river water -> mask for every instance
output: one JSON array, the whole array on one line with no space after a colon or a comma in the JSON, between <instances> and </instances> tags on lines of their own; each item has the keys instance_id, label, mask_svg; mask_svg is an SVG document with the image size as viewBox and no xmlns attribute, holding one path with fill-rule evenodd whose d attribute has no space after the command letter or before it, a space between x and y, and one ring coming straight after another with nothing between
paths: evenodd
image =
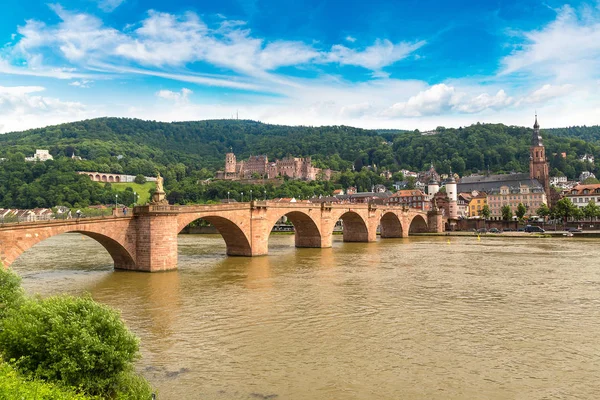
<instances>
[{"instance_id":1,"label":"river water","mask_svg":"<svg viewBox=\"0 0 600 400\"><path fill-rule=\"evenodd\" d=\"M219 235L180 235L179 240L179 271L153 274L113 271L109 255L97 242L74 233L48 239L23 254L12 266L23 277L26 291L43 295L90 292L95 299L119 309L132 330L142 339L142 357L137 368L158 388L160 400L197 399L596 399L600 390L600 240L523 238L425 237L380 240L376 243L344 243L337 236L331 249L294 249L292 236L271 236L269 256L253 258L225 257L225 245Z\"/></svg>"}]
</instances>

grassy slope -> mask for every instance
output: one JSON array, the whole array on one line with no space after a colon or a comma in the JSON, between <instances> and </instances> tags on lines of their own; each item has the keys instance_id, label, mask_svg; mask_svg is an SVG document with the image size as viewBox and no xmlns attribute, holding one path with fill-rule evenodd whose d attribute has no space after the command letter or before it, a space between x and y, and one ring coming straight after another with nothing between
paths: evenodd
<instances>
[{"instance_id":1,"label":"grassy slope","mask_svg":"<svg viewBox=\"0 0 600 400\"><path fill-rule=\"evenodd\" d=\"M138 204L144 204L149 202L150 197L149 190L155 188L155 182L147 182L143 184L129 183L111 183L113 188L119 190L123 190L127 188L127 187L131 187L139 196Z\"/></svg>"}]
</instances>

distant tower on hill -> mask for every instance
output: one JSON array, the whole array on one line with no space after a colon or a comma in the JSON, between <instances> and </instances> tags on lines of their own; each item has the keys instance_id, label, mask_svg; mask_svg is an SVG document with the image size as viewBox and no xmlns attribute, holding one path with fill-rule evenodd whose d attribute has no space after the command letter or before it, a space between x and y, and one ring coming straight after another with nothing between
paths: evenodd
<instances>
[{"instance_id":1,"label":"distant tower on hill","mask_svg":"<svg viewBox=\"0 0 600 400\"><path fill-rule=\"evenodd\" d=\"M235 174L236 172L236 167L237 163L235 154L230 150L230 152L226 153L225 162L225 173L228 174Z\"/></svg>"},{"instance_id":2,"label":"distant tower on hill","mask_svg":"<svg viewBox=\"0 0 600 400\"><path fill-rule=\"evenodd\" d=\"M540 127L537 118L537 114L536 114L530 149L530 179L536 179L543 185L546 197L550 202L551 196L549 181L549 166L545 154L545 149L540 132Z\"/></svg>"}]
</instances>

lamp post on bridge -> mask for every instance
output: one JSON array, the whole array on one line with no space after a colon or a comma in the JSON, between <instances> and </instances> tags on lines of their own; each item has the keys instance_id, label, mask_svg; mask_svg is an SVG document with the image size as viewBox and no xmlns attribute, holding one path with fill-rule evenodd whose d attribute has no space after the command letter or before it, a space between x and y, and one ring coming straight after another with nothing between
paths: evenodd
<instances>
[{"instance_id":1,"label":"lamp post on bridge","mask_svg":"<svg viewBox=\"0 0 600 400\"><path fill-rule=\"evenodd\" d=\"M250 191L250 202L252 202L252 188Z\"/></svg>"},{"instance_id":2,"label":"lamp post on bridge","mask_svg":"<svg viewBox=\"0 0 600 400\"><path fill-rule=\"evenodd\" d=\"M116 194L115 197L115 216L117 215L118 209L118 194Z\"/></svg>"},{"instance_id":3,"label":"lamp post on bridge","mask_svg":"<svg viewBox=\"0 0 600 400\"><path fill-rule=\"evenodd\" d=\"M265 202L267 198L266 195L266 190L264 190L264 198Z\"/></svg>"},{"instance_id":4,"label":"lamp post on bridge","mask_svg":"<svg viewBox=\"0 0 600 400\"><path fill-rule=\"evenodd\" d=\"M227 198L228 202L227 200L228 204L230 200L230 193L228 190L227 194Z\"/></svg>"},{"instance_id":5,"label":"lamp post on bridge","mask_svg":"<svg viewBox=\"0 0 600 400\"><path fill-rule=\"evenodd\" d=\"M134 190L134 206L136 206L137 200L137 194Z\"/></svg>"},{"instance_id":6,"label":"lamp post on bridge","mask_svg":"<svg viewBox=\"0 0 600 400\"><path fill-rule=\"evenodd\" d=\"M243 204L243 194L245 193L241 192L241 201Z\"/></svg>"}]
</instances>

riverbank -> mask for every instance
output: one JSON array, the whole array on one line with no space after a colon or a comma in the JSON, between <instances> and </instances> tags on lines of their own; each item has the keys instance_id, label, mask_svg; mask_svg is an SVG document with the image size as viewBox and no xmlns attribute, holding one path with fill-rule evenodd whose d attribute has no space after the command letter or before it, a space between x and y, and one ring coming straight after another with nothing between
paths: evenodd
<instances>
[{"instance_id":1,"label":"riverbank","mask_svg":"<svg viewBox=\"0 0 600 400\"><path fill-rule=\"evenodd\" d=\"M435 233L416 233L410 235L421 236L470 236L499 237L508 237L523 238L540 237L565 238L563 237L578 238L600 238L600 231L591 231L575 232L571 236L567 236L567 231L546 231L542 233L514 232L490 233L482 233L463 231L447 231L449 232Z\"/></svg>"}]
</instances>

